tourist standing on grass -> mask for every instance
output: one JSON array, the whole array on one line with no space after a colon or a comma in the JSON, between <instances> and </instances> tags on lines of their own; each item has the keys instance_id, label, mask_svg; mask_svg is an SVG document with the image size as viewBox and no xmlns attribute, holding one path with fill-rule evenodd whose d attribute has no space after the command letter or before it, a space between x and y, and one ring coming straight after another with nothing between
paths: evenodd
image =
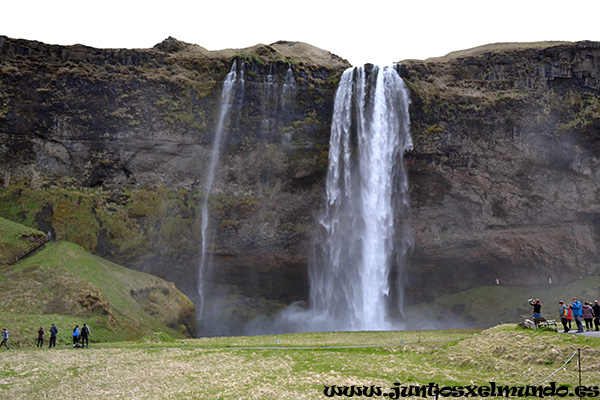
<instances>
[{"instance_id":1,"label":"tourist standing on grass","mask_svg":"<svg viewBox=\"0 0 600 400\"><path fill-rule=\"evenodd\" d=\"M577 333L581 333L584 332L582 322L582 305L580 301L578 301L576 297L573 297L572 300L573 303L570 307L572 311L573 315L573 319L574 318L578 328Z\"/></svg>"},{"instance_id":2,"label":"tourist standing on grass","mask_svg":"<svg viewBox=\"0 0 600 400\"><path fill-rule=\"evenodd\" d=\"M38 334L37 347L41 348L43 346L44 334L44 329L42 325L38 331Z\"/></svg>"},{"instance_id":3,"label":"tourist standing on grass","mask_svg":"<svg viewBox=\"0 0 600 400\"><path fill-rule=\"evenodd\" d=\"M85 323L84 323L82 328L81 331L81 336L82 344L81 342L82 347L88 347L89 349L89 342L88 337L90 332L88 327L87 327Z\"/></svg>"},{"instance_id":4,"label":"tourist standing on grass","mask_svg":"<svg viewBox=\"0 0 600 400\"><path fill-rule=\"evenodd\" d=\"M80 337L79 327L77 324L74 329L72 334L73 336L73 346L74 348L78 346L79 339Z\"/></svg>"},{"instance_id":5,"label":"tourist standing on grass","mask_svg":"<svg viewBox=\"0 0 600 400\"><path fill-rule=\"evenodd\" d=\"M56 345L56 339L58 331L57 327L53 324L51 325L50 334L50 341L49 348L55 347Z\"/></svg>"},{"instance_id":6,"label":"tourist standing on grass","mask_svg":"<svg viewBox=\"0 0 600 400\"><path fill-rule=\"evenodd\" d=\"M8 328L3 328L2 341L1 343L0 341L0 348L3 344L7 349L8 351L9 347L7 344L8 339L9 337L9 333L7 329Z\"/></svg>"},{"instance_id":7,"label":"tourist standing on grass","mask_svg":"<svg viewBox=\"0 0 600 400\"><path fill-rule=\"evenodd\" d=\"M598 300L596 300L595 299L594 304L592 307L594 311L595 317L594 319L595 331L599 331L600 329L600 306Z\"/></svg>"},{"instance_id":8,"label":"tourist standing on grass","mask_svg":"<svg viewBox=\"0 0 600 400\"><path fill-rule=\"evenodd\" d=\"M593 326L594 312L590 302L586 301L582 307L582 312L586 327L586 331L588 331L593 330Z\"/></svg>"},{"instance_id":9,"label":"tourist standing on grass","mask_svg":"<svg viewBox=\"0 0 600 400\"><path fill-rule=\"evenodd\" d=\"M564 328L564 329L563 333L567 333L569 330L567 319L567 315L571 314L570 313L570 309L565 305L563 301L559 301L559 315Z\"/></svg>"}]
</instances>

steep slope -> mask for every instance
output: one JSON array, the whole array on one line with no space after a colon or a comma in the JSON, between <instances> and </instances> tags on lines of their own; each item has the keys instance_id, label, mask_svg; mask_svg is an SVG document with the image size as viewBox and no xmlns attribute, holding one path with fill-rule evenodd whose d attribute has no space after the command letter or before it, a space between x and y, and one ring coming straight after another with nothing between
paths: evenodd
<instances>
[{"instance_id":1,"label":"steep slope","mask_svg":"<svg viewBox=\"0 0 600 400\"><path fill-rule=\"evenodd\" d=\"M133 339L157 331L165 331L175 336L194 336L197 329L194 306L174 285L159 278L122 267L90 254L79 246L66 242L51 242L34 254L13 266L0 266L0 290L2 297L0 312L4 325L9 325L12 336L11 343L32 344L39 325L44 325L48 330L51 323L55 323L65 332L76 324L88 323L94 333L93 340L114 340ZM17 231L15 224L0 218L0 242L4 241L8 233ZM21 231L29 235L30 229L22 226Z\"/></svg>"}]
</instances>

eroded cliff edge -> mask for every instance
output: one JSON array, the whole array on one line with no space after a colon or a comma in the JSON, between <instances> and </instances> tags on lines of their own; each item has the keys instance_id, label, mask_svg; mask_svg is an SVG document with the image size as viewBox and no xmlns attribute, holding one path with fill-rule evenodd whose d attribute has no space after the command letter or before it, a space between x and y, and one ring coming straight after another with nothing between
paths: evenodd
<instances>
[{"instance_id":1,"label":"eroded cliff edge","mask_svg":"<svg viewBox=\"0 0 600 400\"><path fill-rule=\"evenodd\" d=\"M243 62L245 93L237 104L211 199L211 229L217 236L210 288L225 331L235 331L255 315L272 312L295 300L308 300L307 266L323 198L330 124L337 81L348 63L333 54L301 43L282 42L245 49L213 52L169 38L151 50L105 50L79 46L64 47L0 37L0 161L3 166L2 215L77 243L105 257L170 280L193 299L195 294L200 234L198 205L201 199L222 83L235 58ZM406 156L416 243L407 263L407 304L428 299L437 294L485 284L499 276L508 285L566 281L597 268L599 226L598 188L599 180L597 139L600 127L600 44L591 42L521 44L489 46L425 61L402 61L401 73L412 93L411 120L415 149ZM290 67L295 78L294 101L286 101L269 91L269 76L280 88Z\"/></svg>"}]
</instances>

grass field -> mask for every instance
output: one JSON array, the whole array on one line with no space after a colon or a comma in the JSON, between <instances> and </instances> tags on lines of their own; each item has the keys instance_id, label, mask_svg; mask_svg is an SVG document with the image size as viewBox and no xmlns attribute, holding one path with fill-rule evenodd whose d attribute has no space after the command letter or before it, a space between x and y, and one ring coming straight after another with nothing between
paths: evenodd
<instances>
[{"instance_id":1,"label":"grass field","mask_svg":"<svg viewBox=\"0 0 600 400\"><path fill-rule=\"evenodd\" d=\"M572 390L579 382L577 356L568 365L562 366L577 350L581 348L582 384L600 386L600 339L539 330L535 331L518 328L513 325L503 325L483 331L461 330L375 332L345 332L218 338L187 339L183 342L157 334L136 342L96 344L91 349L42 349L0 350L0 397L10 399L30 399L37 398L70 399L81 397L92 399L307 399L329 398L323 394L326 385L372 385L381 386L384 392L397 382L403 385L426 385L432 382L442 385L485 385L491 382L506 385L531 385L559 370L552 378L540 384L548 384L553 381Z\"/></svg>"}]
</instances>

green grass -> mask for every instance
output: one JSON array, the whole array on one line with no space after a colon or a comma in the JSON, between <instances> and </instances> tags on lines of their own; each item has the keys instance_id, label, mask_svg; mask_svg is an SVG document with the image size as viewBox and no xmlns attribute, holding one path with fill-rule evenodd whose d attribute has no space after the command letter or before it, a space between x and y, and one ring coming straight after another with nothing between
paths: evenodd
<instances>
[{"instance_id":1,"label":"green grass","mask_svg":"<svg viewBox=\"0 0 600 400\"><path fill-rule=\"evenodd\" d=\"M0 265L10 263L12 256L27 248L32 243L24 239L30 236L44 236L43 232L13 222L0 217Z\"/></svg>"},{"instance_id":2,"label":"green grass","mask_svg":"<svg viewBox=\"0 0 600 400\"><path fill-rule=\"evenodd\" d=\"M195 224L198 213L196 202L198 193L181 190L171 190L161 186L139 188L123 187L109 191L93 188L51 187L43 189L32 188L19 181L6 188L0 188L0 214L8 219L32 228L36 228L39 221L45 221L54 227L55 239L76 243L92 253L96 250L100 236L104 237L110 253L127 260L135 259L141 255L153 251L165 254L178 254L195 249L200 235L199 224Z\"/></svg>"},{"instance_id":3,"label":"green grass","mask_svg":"<svg viewBox=\"0 0 600 400\"><path fill-rule=\"evenodd\" d=\"M14 334L13 345L25 347L33 345L37 330L41 324L48 330L51 323L55 323L66 336L60 340L71 341L70 332L74 326L86 322L91 328L93 341L109 341L138 339L152 332L163 331L174 337L182 337L186 331L181 324L186 317L195 315L193 303L176 289L174 285L154 276L131 270L90 254L78 245L66 242L52 242L35 254L11 267L0 267L0 291L2 298L0 305L0 317Z\"/></svg>"},{"instance_id":4,"label":"green grass","mask_svg":"<svg viewBox=\"0 0 600 400\"><path fill-rule=\"evenodd\" d=\"M74 349L61 346L56 350L1 350L0 395L4 398L24 399L44 396L56 399L78 398L84 392L86 398L185 399L311 399L326 398L323 394L325 386L376 385L386 391L397 382L403 385L426 385L432 382L448 386L486 385L493 381L503 385L522 385L533 384L558 370L551 380L572 388L578 385L578 369L575 361L561 368L562 364L579 348L582 352L582 384L598 385L597 371L600 366L600 340L595 338L521 329L511 325L503 325L483 331L341 332L184 340L184 344L161 334L153 335L152 339L126 343L96 344L89 349ZM338 348L338 344L352 345L383 344L377 347ZM405 337L405 343L386 343ZM275 338L281 339L279 346L272 346Z\"/></svg>"}]
</instances>

